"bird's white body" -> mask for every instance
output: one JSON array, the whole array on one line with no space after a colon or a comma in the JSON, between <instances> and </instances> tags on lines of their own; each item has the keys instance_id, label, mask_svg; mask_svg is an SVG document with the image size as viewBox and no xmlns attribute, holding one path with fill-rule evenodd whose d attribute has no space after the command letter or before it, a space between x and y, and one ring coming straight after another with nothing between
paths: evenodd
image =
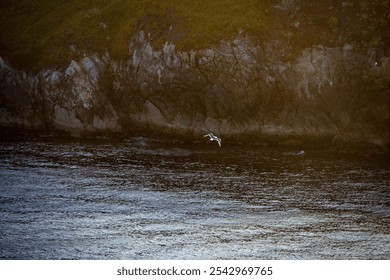
<instances>
[{"instance_id":1,"label":"bird's white body","mask_svg":"<svg viewBox=\"0 0 390 280\"><path fill-rule=\"evenodd\" d=\"M204 137L210 137L210 139L208 140L213 141L217 141L219 146L221 147L221 138L220 138L216 136L212 133L207 133L209 134L204 135Z\"/></svg>"}]
</instances>

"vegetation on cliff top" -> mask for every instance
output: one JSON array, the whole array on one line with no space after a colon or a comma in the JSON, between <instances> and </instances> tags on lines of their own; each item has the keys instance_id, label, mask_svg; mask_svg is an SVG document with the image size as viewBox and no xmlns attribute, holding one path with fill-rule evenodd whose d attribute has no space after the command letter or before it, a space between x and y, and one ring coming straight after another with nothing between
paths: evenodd
<instances>
[{"instance_id":1,"label":"vegetation on cliff top","mask_svg":"<svg viewBox=\"0 0 390 280\"><path fill-rule=\"evenodd\" d=\"M77 1L73 0L0 0L0 56L6 59L15 67L30 70L37 70L47 67L68 66L70 59L76 59L85 52L97 52L102 53L106 50L110 51L111 56L122 57L128 55L128 42L135 32L142 30L149 33L154 46L160 50L166 40L175 42L178 49L187 50L208 47L219 42L222 38L228 39L243 31L254 39L265 38L278 41L291 47L291 52L286 57L301 53L302 49L317 44L342 47L345 43L364 48L372 47L381 49L387 57L390 53L390 0L333 1L325 0L312 1L290 0L167 0L162 1L144 0L114 0L110 1L96 0Z\"/></svg>"},{"instance_id":2,"label":"vegetation on cliff top","mask_svg":"<svg viewBox=\"0 0 390 280\"><path fill-rule=\"evenodd\" d=\"M8 58L16 67L28 69L38 69L43 66L66 65L73 56L80 55L78 51L88 51L103 52L108 49L113 56L127 56L128 48L128 41L135 32L142 29L150 33L154 44L160 48L166 39L176 42L179 48L200 48L217 42L223 38L230 38L242 30L252 34L261 33L265 27L262 0L216 0L212 1L196 0L170 0L162 1L140 0L115 0L111 1L95 0L78 1L38 0L2 0L0 10L0 56Z\"/></svg>"}]
</instances>

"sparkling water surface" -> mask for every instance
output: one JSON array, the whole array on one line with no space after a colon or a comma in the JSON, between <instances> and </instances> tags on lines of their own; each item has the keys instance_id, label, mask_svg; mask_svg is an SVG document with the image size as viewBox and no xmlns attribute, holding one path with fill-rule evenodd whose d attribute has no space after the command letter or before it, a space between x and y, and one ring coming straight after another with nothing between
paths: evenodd
<instances>
[{"instance_id":1,"label":"sparkling water surface","mask_svg":"<svg viewBox=\"0 0 390 280\"><path fill-rule=\"evenodd\" d=\"M0 259L390 259L390 162L382 157L366 157L337 155L325 150L311 148L301 155L292 148L260 146L219 146L215 143L199 144L165 144L153 139L136 138L123 141L102 140L70 141L51 139L0 141Z\"/></svg>"}]
</instances>

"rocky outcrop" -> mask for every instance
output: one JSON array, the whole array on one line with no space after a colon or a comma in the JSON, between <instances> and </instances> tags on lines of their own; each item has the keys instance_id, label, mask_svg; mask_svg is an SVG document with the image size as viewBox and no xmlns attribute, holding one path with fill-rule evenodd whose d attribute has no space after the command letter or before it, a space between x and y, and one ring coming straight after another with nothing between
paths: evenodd
<instances>
[{"instance_id":1,"label":"rocky outcrop","mask_svg":"<svg viewBox=\"0 0 390 280\"><path fill-rule=\"evenodd\" d=\"M390 138L390 58L380 55L375 48L359 49L347 43L340 47L329 47L317 45L304 49L293 57L289 56L289 45L276 39L261 44L253 42L250 37L240 34L232 41L223 41L213 48L179 52L173 42L166 42L162 49L154 49L148 34L141 31L129 43L129 58L121 61L111 58L108 52L103 55L88 54L78 61L71 61L66 69L45 69L36 74L26 73L10 67L4 60L0 59L0 123L2 127L33 128L55 131L65 131L75 135L83 135L91 133L126 133L136 128L148 129L157 128L181 134L195 134L211 131L224 135L251 133L266 135L291 135L330 136L342 139L357 139L387 146Z\"/></svg>"}]
</instances>

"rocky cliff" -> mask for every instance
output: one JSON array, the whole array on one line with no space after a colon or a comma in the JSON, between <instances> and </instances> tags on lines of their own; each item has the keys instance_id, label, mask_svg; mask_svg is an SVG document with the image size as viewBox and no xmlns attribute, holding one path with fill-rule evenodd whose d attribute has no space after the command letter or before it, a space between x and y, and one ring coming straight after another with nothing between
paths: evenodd
<instances>
[{"instance_id":1,"label":"rocky cliff","mask_svg":"<svg viewBox=\"0 0 390 280\"><path fill-rule=\"evenodd\" d=\"M104 53L86 52L74 49L69 51L81 53L80 59L69 61L68 67L48 68L32 73L13 68L4 58L0 59L0 125L5 129L13 128L66 133L79 136L91 134L116 134L125 135L130 133L156 131L194 138L205 132L211 131L224 136L248 134L264 137L271 136L291 137L296 136L331 137L338 140L367 142L386 147L390 142L390 56L385 42L370 45L364 41L356 42L348 34L354 34L348 29L333 29L338 20L327 20L329 32L319 39L314 34L304 42L305 32L317 30L309 26L314 17L306 10L303 1L279 1L269 6L267 12L270 17L278 16L270 26L271 30L259 40L242 31L231 39L223 39L208 48L186 50L178 49L174 40L166 40L163 47L157 48L153 43L151 34L146 30L137 30L128 42L128 58L114 58L108 50ZM328 1L326 12L337 15L334 9L346 9L346 4L333 5Z\"/></svg>"}]
</instances>

